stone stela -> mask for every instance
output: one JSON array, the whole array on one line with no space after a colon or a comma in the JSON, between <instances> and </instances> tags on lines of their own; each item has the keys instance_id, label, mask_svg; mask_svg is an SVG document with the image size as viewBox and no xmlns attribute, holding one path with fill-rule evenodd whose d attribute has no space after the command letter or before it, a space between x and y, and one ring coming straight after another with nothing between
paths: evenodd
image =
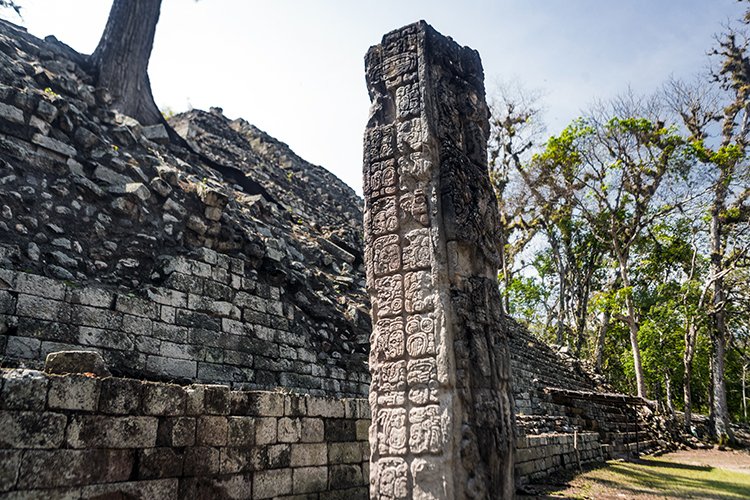
<instances>
[{"instance_id":1,"label":"stone stela","mask_svg":"<svg viewBox=\"0 0 750 500\"><path fill-rule=\"evenodd\" d=\"M372 300L371 371L370 494L372 499L418 499L513 498L513 469L514 423L507 334L502 328L499 292L496 285L498 212L487 172L486 145L489 128L481 62L477 51L459 45L421 21L385 35L366 55L366 78L372 105L364 140L365 258L368 290Z\"/></svg>"}]
</instances>

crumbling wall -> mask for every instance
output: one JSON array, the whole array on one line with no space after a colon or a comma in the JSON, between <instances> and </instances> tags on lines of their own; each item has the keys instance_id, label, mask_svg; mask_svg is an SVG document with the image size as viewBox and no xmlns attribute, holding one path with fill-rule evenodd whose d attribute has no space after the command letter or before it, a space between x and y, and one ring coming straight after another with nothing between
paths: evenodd
<instances>
[{"instance_id":1,"label":"crumbling wall","mask_svg":"<svg viewBox=\"0 0 750 500\"><path fill-rule=\"evenodd\" d=\"M144 127L128 117L110 112L108 89L94 87L80 54L53 40L39 40L18 27L0 20L0 367L39 367L49 351L82 347L101 351L114 373L139 378L225 383L240 388L273 388L281 386L317 394L366 395L369 376L366 363L369 328L361 252L361 201L353 191L322 168L303 161L283 145L242 121L231 122L215 109L208 113L195 110L174 119L185 135L198 153L168 143L164 126Z\"/></svg>"},{"instance_id":2,"label":"crumbling wall","mask_svg":"<svg viewBox=\"0 0 750 500\"><path fill-rule=\"evenodd\" d=\"M368 445L369 408L365 400L316 397L277 392L231 391L227 386L207 385L181 386L114 377L100 378L83 375L56 376L30 370L1 370L0 377L0 493L3 498L113 498L118 495L129 498L254 498L367 499Z\"/></svg>"}]
</instances>

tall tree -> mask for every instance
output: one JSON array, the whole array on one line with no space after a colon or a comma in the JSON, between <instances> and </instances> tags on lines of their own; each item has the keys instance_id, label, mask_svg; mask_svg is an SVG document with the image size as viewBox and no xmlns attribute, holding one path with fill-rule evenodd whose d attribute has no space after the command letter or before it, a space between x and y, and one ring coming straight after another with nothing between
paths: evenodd
<instances>
[{"instance_id":1,"label":"tall tree","mask_svg":"<svg viewBox=\"0 0 750 500\"><path fill-rule=\"evenodd\" d=\"M137 120L144 125L163 123L163 118L154 101L147 71L160 11L161 0L114 0L106 26L98 45L90 58L90 62L97 75L97 81L100 86L107 87L113 96L112 108Z\"/></svg>"}]
</instances>

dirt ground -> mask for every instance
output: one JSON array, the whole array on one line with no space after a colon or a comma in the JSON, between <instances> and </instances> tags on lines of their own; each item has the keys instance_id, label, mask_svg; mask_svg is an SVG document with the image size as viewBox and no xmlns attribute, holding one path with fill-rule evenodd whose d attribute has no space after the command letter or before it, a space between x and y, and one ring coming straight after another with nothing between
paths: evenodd
<instances>
[{"instance_id":1,"label":"dirt ground","mask_svg":"<svg viewBox=\"0 0 750 500\"><path fill-rule=\"evenodd\" d=\"M519 494L518 499L550 499L554 498L595 499L635 499L639 500L695 498L702 499L750 499L750 450L709 450L688 450L673 452L657 457L645 457L631 461L610 461L604 466L585 470L581 473L549 478L544 484L531 485L527 494Z\"/></svg>"}]
</instances>

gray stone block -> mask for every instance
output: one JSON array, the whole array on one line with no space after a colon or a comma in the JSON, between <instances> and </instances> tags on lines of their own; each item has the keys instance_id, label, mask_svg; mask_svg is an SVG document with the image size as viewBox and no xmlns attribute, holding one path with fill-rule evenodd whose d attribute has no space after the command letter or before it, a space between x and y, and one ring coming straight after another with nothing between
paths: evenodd
<instances>
[{"instance_id":1,"label":"gray stone block","mask_svg":"<svg viewBox=\"0 0 750 500\"><path fill-rule=\"evenodd\" d=\"M319 467L305 467L293 469L293 493L298 494L320 492L327 490L328 472L328 468L324 466Z\"/></svg>"},{"instance_id":2,"label":"gray stone block","mask_svg":"<svg viewBox=\"0 0 750 500\"><path fill-rule=\"evenodd\" d=\"M146 481L142 480L138 481L123 482L108 484L100 484L83 487L81 493L81 499L125 498L150 499L169 499L178 498L178 480L174 478L164 479Z\"/></svg>"},{"instance_id":3,"label":"gray stone block","mask_svg":"<svg viewBox=\"0 0 750 500\"><path fill-rule=\"evenodd\" d=\"M105 377L111 375L100 353L95 351L73 350L63 350L56 352L51 352L45 356L45 372L51 374L70 374L91 373L100 377ZM43 353L44 351L46 342L42 347ZM54 345L49 344L51 348Z\"/></svg>"},{"instance_id":4,"label":"gray stone block","mask_svg":"<svg viewBox=\"0 0 750 500\"><path fill-rule=\"evenodd\" d=\"M361 466L357 465L331 465L329 469L330 471L330 481L329 486L331 490L357 487L367 484L363 476Z\"/></svg>"},{"instance_id":5,"label":"gray stone block","mask_svg":"<svg viewBox=\"0 0 750 500\"><path fill-rule=\"evenodd\" d=\"M5 353L6 356L14 358L37 359L39 356L41 345L41 341L34 338L10 336L7 341Z\"/></svg>"},{"instance_id":6,"label":"gray stone block","mask_svg":"<svg viewBox=\"0 0 750 500\"><path fill-rule=\"evenodd\" d=\"M72 305L71 321L75 324L113 330L120 330L122 323L122 313L110 310L81 305Z\"/></svg>"},{"instance_id":7,"label":"gray stone block","mask_svg":"<svg viewBox=\"0 0 750 500\"><path fill-rule=\"evenodd\" d=\"M255 445L255 421L254 417L238 416L230 416L228 419L228 445L236 447L249 447Z\"/></svg>"},{"instance_id":8,"label":"gray stone block","mask_svg":"<svg viewBox=\"0 0 750 500\"><path fill-rule=\"evenodd\" d=\"M63 282L42 276L38 275L25 273L21 272L16 275L16 290L23 294L33 295L56 300L63 300L66 295L66 286Z\"/></svg>"},{"instance_id":9,"label":"gray stone block","mask_svg":"<svg viewBox=\"0 0 750 500\"><path fill-rule=\"evenodd\" d=\"M100 388L99 411L106 414L137 414L141 411L142 388L142 382L138 380L117 378L104 378L100 384Z\"/></svg>"},{"instance_id":10,"label":"gray stone block","mask_svg":"<svg viewBox=\"0 0 750 500\"><path fill-rule=\"evenodd\" d=\"M191 379L196 378L197 370L197 363L194 361L156 356L148 356L146 367L149 372L164 376L186 379Z\"/></svg>"},{"instance_id":11,"label":"gray stone block","mask_svg":"<svg viewBox=\"0 0 750 500\"><path fill-rule=\"evenodd\" d=\"M291 444L291 458L290 465L293 467L300 467L326 465L328 462L327 447L327 443L303 443L299 444Z\"/></svg>"},{"instance_id":12,"label":"gray stone block","mask_svg":"<svg viewBox=\"0 0 750 500\"><path fill-rule=\"evenodd\" d=\"M264 417L255 419L255 441L257 445L263 445L275 443L277 440L277 419L275 418Z\"/></svg>"},{"instance_id":13,"label":"gray stone block","mask_svg":"<svg viewBox=\"0 0 750 500\"><path fill-rule=\"evenodd\" d=\"M197 422L196 441L199 446L226 446L228 437L228 425L227 418L223 416L203 416L198 418Z\"/></svg>"},{"instance_id":14,"label":"gray stone block","mask_svg":"<svg viewBox=\"0 0 750 500\"><path fill-rule=\"evenodd\" d=\"M143 383L143 410L144 414L149 415L176 416L185 414L186 404L186 393L183 387L176 385L157 383Z\"/></svg>"},{"instance_id":15,"label":"gray stone block","mask_svg":"<svg viewBox=\"0 0 750 500\"><path fill-rule=\"evenodd\" d=\"M100 391L99 382L97 379L84 376L74 375L67 375L65 376L54 376L50 378L48 401L48 407L51 409L57 409L87 411L97 411Z\"/></svg>"},{"instance_id":16,"label":"gray stone block","mask_svg":"<svg viewBox=\"0 0 750 500\"><path fill-rule=\"evenodd\" d=\"M157 479L173 477L181 477L183 468L183 453L179 450L168 447L159 447L157 448L151 448L138 451L138 462L137 477L140 479Z\"/></svg>"},{"instance_id":17,"label":"gray stone block","mask_svg":"<svg viewBox=\"0 0 750 500\"><path fill-rule=\"evenodd\" d=\"M71 307L66 303L61 301L48 299L33 295L19 294L16 307L16 314L20 316L51 321L66 322L70 321L71 317Z\"/></svg>"},{"instance_id":18,"label":"gray stone block","mask_svg":"<svg viewBox=\"0 0 750 500\"><path fill-rule=\"evenodd\" d=\"M67 436L67 443L70 448L147 448L154 447L156 443L158 418L154 417L82 415L74 415L68 427Z\"/></svg>"},{"instance_id":19,"label":"gray stone block","mask_svg":"<svg viewBox=\"0 0 750 500\"><path fill-rule=\"evenodd\" d=\"M19 467L21 462L21 451L7 450L0 450L0 493L10 490L15 486L19 471Z\"/></svg>"},{"instance_id":20,"label":"gray stone block","mask_svg":"<svg viewBox=\"0 0 750 500\"><path fill-rule=\"evenodd\" d=\"M230 412L230 390L228 386L222 385L206 385L204 391L204 408L207 414L212 415L228 415Z\"/></svg>"},{"instance_id":21,"label":"gray stone block","mask_svg":"<svg viewBox=\"0 0 750 500\"><path fill-rule=\"evenodd\" d=\"M0 393L0 408L7 410L33 410L40 411L44 409L46 403L48 379L42 373L30 370L13 370L4 374L3 378L2 389Z\"/></svg>"},{"instance_id":22,"label":"gray stone block","mask_svg":"<svg viewBox=\"0 0 750 500\"><path fill-rule=\"evenodd\" d=\"M131 450L58 450L30 451L26 452L20 469L18 485L19 489L51 488L56 487L85 485L93 483L103 483L125 481L129 479L133 466L135 455Z\"/></svg>"},{"instance_id":23,"label":"gray stone block","mask_svg":"<svg viewBox=\"0 0 750 500\"><path fill-rule=\"evenodd\" d=\"M184 476L204 476L220 473L220 452L218 448L196 446L187 448L184 455L183 472Z\"/></svg>"},{"instance_id":24,"label":"gray stone block","mask_svg":"<svg viewBox=\"0 0 750 500\"><path fill-rule=\"evenodd\" d=\"M117 294L115 304L115 310L128 314L153 319L158 319L159 310L158 309L157 304L147 300L129 295Z\"/></svg>"},{"instance_id":25,"label":"gray stone block","mask_svg":"<svg viewBox=\"0 0 750 500\"><path fill-rule=\"evenodd\" d=\"M84 326L80 326L79 333L78 342L83 345L131 351L134 347L134 343L132 339L128 334L115 330L108 330L100 328L95 328Z\"/></svg>"},{"instance_id":26,"label":"gray stone block","mask_svg":"<svg viewBox=\"0 0 750 500\"><path fill-rule=\"evenodd\" d=\"M254 475L253 494L253 498L260 499L271 498L282 495L287 495L292 493L292 469L281 469L275 470L257 471Z\"/></svg>"},{"instance_id":27,"label":"gray stone block","mask_svg":"<svg viewBox=\"0 0 750 500\"><path fill-rule=\"evenodd\" d=\"M62 444L65 434L66 419L65 415L49 412L5 411L0 413L0 448L16 448L20 449L35 448L57 448Z\"/></svg>"}]
</instances>

